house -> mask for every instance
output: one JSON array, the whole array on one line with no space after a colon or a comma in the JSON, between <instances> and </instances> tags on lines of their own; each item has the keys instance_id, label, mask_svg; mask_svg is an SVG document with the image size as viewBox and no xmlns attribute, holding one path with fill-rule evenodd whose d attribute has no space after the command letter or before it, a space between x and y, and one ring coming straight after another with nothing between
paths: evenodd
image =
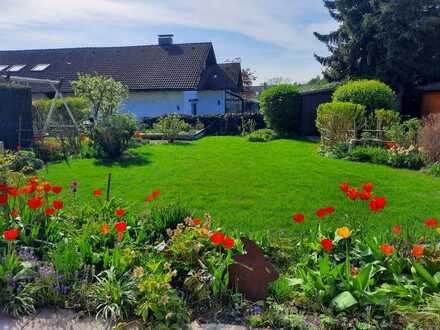
<instances>
[{"instance_id":1,"label":"house","mask_svg":"<svg viewBox=\"0 0 440 330\"><path fill-rule=\"evenodd\" d=\"M244 102L239 94L242 89L241 67L240 63L218 63L212 43L195 43L177 44L173 43L173 35L159 35L158 44L145 46L82 48L0 51L0 75L6 75L62 81L61 92L66 95L72 94L71 81L75 80L79 74L99 74L109 76L127 86L129 90L129 96L122 107L124 111L133 113L138 117L153 117L168 113L194 115L219 114L244 111ZM49 86L36 85L32 87L33 98L52 97L53 93Z\"/></svg>"}]
</instances>

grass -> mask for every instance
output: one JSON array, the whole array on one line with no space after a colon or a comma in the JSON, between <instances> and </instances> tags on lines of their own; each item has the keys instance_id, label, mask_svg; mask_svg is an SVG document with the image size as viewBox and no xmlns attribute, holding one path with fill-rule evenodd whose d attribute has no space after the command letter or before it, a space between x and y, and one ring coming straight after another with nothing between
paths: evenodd
<instances>
[{"instance_id":1,"label":"grass","mask_svg":"<svg viewBox=\"0 0 440 330\"><path fill-rule=\"evenodd\" d=\"M278 229L293 233L299 226L291 223L291 215L300 211L317 223L314 213L317 208L333 206L338 210L330 220L335 225L344 224L344 213L352 214L366 205L353 206L353 202L347 200L339 189L338 183L347 182L356 185L371 181L376 185L375 193L388 198L389 206L384 212L374 216L374 228L379 231L395 224L422 222L426 217L440 217L440 179L409 170L398 170L383 166L323 158L317 153L318 145L314 143L289 140L278 140L268 143L251 143L240 137L208 137L201 140L186 144L164 145L150 145L131 150L131 157L115 162L105 162L89 159L49 165L47 169L41 173L54 183L61 183L67 189L73 179L79 182L79 197L86 199L92 198L91 191L97 188L105 189L108 173L112 173L112 194L130 203L131 208L139 210L145 207L145 196L155 189L160 189L162 193L160 199L162 203L178 200L184 205L197 211L197 216L209 211L216 224L228 230L235 230L247 233Z\"/></svg>"}]
</instances>

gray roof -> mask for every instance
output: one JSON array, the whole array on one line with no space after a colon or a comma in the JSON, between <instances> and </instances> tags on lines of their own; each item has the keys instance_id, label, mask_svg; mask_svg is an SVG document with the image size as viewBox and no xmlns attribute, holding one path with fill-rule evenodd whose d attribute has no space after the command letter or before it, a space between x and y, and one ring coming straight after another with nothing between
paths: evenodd
<instances>
[{"instance_id":1,"label":"gray roof","mask_svg":"<svg viewBox=\"0 0 440 330\"><path fill-rule=\"evenodd\" d=\"M0 65L14 65L23 64L27 66L18 72L10 72L9 75L35 78L57 80L63 80L62 91L67 92L71 91L70 81L75 80L79 74L99 74L110 76L114 79L123 83L132 91L151 90L180 90L221 89L237 89L241 79L236 77L232 79L223 79L222 83L218 84L209 81L215 77L206 73L223 66L217 64L213 47L211 43L189 43L183 44L116 47L53 49L0 51ZM30 71L36 64L51 64L48 68L40 72ZM33 86L33 92L45 92L51 90L44 86ZM228 71L219 73L222 77L229 76ZM0 74L8 74L5 69ZM229 70L229 66L224 68Z\"/></svg>"}]
</instances>

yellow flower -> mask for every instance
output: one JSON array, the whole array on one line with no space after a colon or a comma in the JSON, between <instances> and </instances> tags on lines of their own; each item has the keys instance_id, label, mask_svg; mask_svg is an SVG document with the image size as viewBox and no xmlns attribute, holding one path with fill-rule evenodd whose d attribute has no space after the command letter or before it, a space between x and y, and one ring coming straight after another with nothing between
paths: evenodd
<instances>
[{"instance_id":1,"label":"yellow flower","mask_svg":"<svg viewBox=\"0 0 440 330\"><path fill-rule=\"evenodd\" d=\"M440 228L439 226L436 230L439 235L440 233Z\"/></svg>"},{"instance_id":2,"label":"yellow flower","mask_svg":"<svg viewBox=\"0 0 440 330\"><path fill-rule=\"evenodd\" d=\"M351 236L351 232L349 228L347 227L341 227L336 230L337 235L344 239L346 239L350 237Z\"/></svg>"}]
</instances>

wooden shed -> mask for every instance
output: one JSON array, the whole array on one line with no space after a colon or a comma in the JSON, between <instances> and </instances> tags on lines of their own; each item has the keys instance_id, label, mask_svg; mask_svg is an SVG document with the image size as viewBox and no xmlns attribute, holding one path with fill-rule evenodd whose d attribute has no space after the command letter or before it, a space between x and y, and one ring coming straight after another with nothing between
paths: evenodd
<instances>
[{"instance_id":1,"label":"wooden shed","mask_svg":"<svg viewBox=\"0 0 440 330\"><path fill-rule=\"evenodd\" d=\"M426 116L432 114L440 114L440 81L439 83L435 83L423 86L420 89L421 93L420 114L422 116Z\"/></svg>"}]
</instances>

